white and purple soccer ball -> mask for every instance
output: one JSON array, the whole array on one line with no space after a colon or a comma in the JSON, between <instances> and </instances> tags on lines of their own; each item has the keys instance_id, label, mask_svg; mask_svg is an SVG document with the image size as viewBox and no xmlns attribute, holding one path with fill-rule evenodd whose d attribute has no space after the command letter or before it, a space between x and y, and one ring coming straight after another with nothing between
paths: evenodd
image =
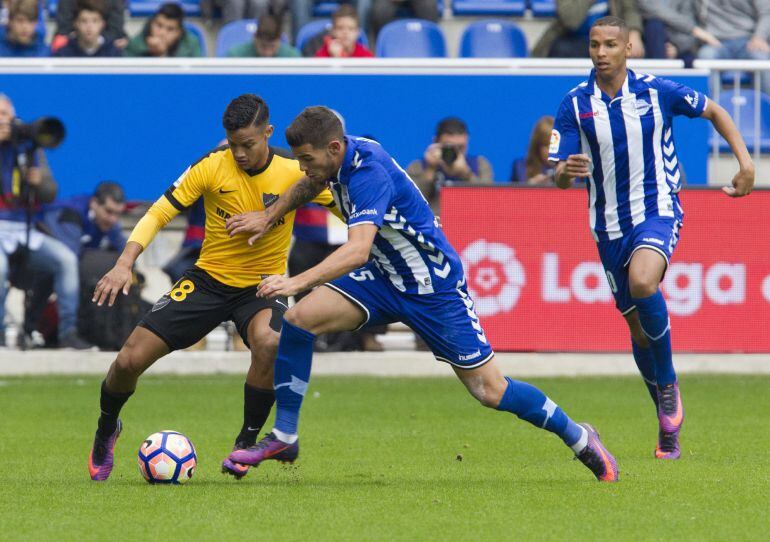
<instances>
[{"instance_id":1,"label":"white and purple soccer ball","mask_svg":"<svg viewBox=\"0 0 770 542\"><path fill-rule=\"evenodd\" d=\"M170 430L166 430L152 434L143 441L138 452L138 463L141 474L150 484L182 484L190 480L196 468L197 460L195 449L191 441L184 435L178 432Z\"/></svg>"}]
</instances>

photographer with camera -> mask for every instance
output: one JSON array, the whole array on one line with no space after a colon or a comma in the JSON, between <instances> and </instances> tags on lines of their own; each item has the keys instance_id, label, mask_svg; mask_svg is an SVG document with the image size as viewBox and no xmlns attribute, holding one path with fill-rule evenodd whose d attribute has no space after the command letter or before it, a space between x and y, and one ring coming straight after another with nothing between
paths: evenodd
<instances>
[{"instance_id":1,"label":"photographer with camera","mask_svg":"<svg viewBox=\"0 0 770 542\"><path fill-rule=\"evenodd\" d=\"M63 124L53 118L43 119L31 124L23 124L16 118L12 100L0 93L0 345L5 345L5 303L10 272L24 280L35 277L24 276L37 270L53 274L59 309L59 346L85 350L92 346L77 336L76 319L78 305L79 287L77 256L62 243L32 228L32 217L36 213L41 196L52 199L51 189L44 182L40 166L41 154L40 147L56 147L64 136Z\"/></svg>"},{"instance_id":2,"label":"photographer with camera","mask_svg":"<svg viewBox=\"0 0 770 542\"><path fill-rule=\"evenodd\" d=\"M439 195L441 187L445 182L492 182L494 177L491 164L486 158L480 155L468 155L469 134L466 123L457 117L447 117L439 122L433 142L426 149L422 160L415 160L409 165L407 172L417 185L429 203L434 213L439 214Z\"/></svg>"}]
</instances>

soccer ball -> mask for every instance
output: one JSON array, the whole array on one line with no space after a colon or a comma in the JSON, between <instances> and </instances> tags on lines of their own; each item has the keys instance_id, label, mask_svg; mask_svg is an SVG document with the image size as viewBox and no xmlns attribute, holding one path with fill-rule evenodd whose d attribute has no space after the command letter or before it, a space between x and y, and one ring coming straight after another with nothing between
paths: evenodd
<instances>
[{"instance_id":1,"label":"soccer ball","mask_svg":"<svg viewBox=\"0 0 770 542\"><path fill-rule=\"evenodd\" d=\"M193 476L197 463L197 456L192 442L184 435L176 431L167 430L154 433L145 439L138 450L138 464L141 474L149 483L170 484L181 484L187 482Z\"/></svg>"}]
</instances>

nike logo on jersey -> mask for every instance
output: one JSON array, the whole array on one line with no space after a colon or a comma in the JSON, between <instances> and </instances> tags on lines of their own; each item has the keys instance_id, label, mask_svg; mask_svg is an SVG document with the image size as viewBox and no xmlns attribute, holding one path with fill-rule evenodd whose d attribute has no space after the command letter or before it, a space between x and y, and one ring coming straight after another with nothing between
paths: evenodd
<instances>
[{"instance_id":1,"label":"nike logo on jersey","mask_svg":"<svg viewBox=\"0 0 770 542\"><path fill-rule=\"evenodd\" d=\"M231 193L237 191L237 189L231 190L224 190L220 188L219 190L219 194L226 194Z\"/></svg>"}]
</instances>

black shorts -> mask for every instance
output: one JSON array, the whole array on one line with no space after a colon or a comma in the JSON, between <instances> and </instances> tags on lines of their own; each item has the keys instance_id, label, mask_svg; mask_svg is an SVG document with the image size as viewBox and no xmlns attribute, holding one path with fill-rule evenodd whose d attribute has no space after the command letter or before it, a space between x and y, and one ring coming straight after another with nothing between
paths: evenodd
<instances>
[{"instance_id":1,"label":"black shorts","mask_svg":"<svg viewBox=\"0 0 770 542\"><path fill-rule=\"evenodd\" d=\"M287 300L284 296L271 299L260 298L256 296L257 287L238 288L226 285L216 280L203 270L197 267L192 267L184 273L171 290L159 299L138 324L156 334L173 350L184 349L196 343L224 321L232 320L244 342L248 345L248 326L253 316L264 309L272 309L270 327L280 333L283 313L288 309Z\"/></svg>"}]
</instances>

